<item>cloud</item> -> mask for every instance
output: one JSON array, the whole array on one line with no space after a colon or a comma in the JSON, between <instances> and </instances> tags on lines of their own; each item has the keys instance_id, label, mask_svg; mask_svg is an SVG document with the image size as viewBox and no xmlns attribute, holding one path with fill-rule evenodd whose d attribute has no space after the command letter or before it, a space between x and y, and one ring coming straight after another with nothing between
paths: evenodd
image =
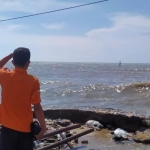
<instances>
[{"instance_id":1,"label":"cloud","mask_svg":"<svg viewBox=\"0 0 150 150\"><path fill-rule=\"evenodd\" d=\"M48 24L42 24L43 27L47 29L51 30L55 29L53 30L58 30L62 29L65 25L65 23L63 21L62 23Z\"/></svg>"},{"instance_id":2,"label":"cloud","mask_svg":"<svg viewBox=\"0 0 150 150\"><path fill-rule=\"evenodd\" d=\"M149 41L150 37L148 33L150 33L150 18L139 15L118 14L111 18L112 22L112 26L108 28L104 28L94 29L86 33L85 32L85 36L66 36L61 34L61 36L57 35L57 36L38 34L33 34L33 32L27 33L22 33L17 30L21 30L20 26L14 25L4 27L0 27L0 34L1 32L0 41L0 49L5 49L4 53L14 49L17 47L22 46L29 47L32 52L32 60L41 61L52 61L87 62L119 62L120 60L123 62L150 62L149 55L150 57L150 43ZM1 51L0 55L2 55Z\"/></svg>"},{"instance_id":3,"label":"cloud","mask_svg":"<svg viewBox=\"0 0 150 150\"><path fill-rule=\"evenodd\" d=\"M6 25L0 28L0 32L3 33L5 32L6 33L12 32L13 33L20 31L22 31L28 29L29 29L29 27L21 24L13 24L11 25Z\"/></svg>"},{"instance_id":4,"label":"cloud","mask_svg":"<svg viewBox=\"0 0 150 150\"><path fill-rule=\"evenodd\" d=\"M78 4L74 2L67 2L56 0L0 0L0 4L1 8L0 11L3 12L11 12L9 11L18 12L23 12L36 13L42 11L46 11L62 8L73 6Z\"/></svg>"},{"instance_id":5,"label":"cloud","mask_svg":"<svg viewBox=\"0 0 150 150\"><path fill-rule=\"evenodd\" d=\"M147 18L143 16L133 16L125 14L120 14L112 18L111 19L113 23L112 27L108 28L95 29L88 32L87 35L88 37L99 38L109 38L115 37L120 39L121 37L124 38L124 36L128 36L129 39L131 36L140 35L144 33L146 33L150 31L150 18Z\"/></svg>"},{"instance_id":6,"label":"cloud","mask_svg":"<svg viewBox=\"0 0 150 150\"><path fill-rule=\"evenodd\" d=\"M107 55L107 59L109 60L115 61L115 59L122 59L123 61L130 62L150 62L148 59L148 55L150 55L149 48L150 50L150 44L149 39L150 37L148 33L150 33L150 18L139 15L119 14L115 15L112 19L111 17L112 22L112 26L108 28L106 28L94 29L88 32L87 35L89 38L96 39L101 41L103 46L103 50L102 54ZM142 56L144 57L142 59L141 55Z\"/></svg>"},{"instance_id":7,"label":"cloud","mask_svg":"<svg viewBox=\"0 0 150 150\"><path fill-rule=\"evenodd\" d=\"M41 61L74 61L72 62L78 61L76 62L81 61L94 60L95 54L93 51L89 51L89 49L93 49L97 44L97 48L94 48L94 52L96 49L98 54L100 50L100 45L97 40L88 39L87 37L81 37L61 36L50 36L46 35L28 34L19 33L15 32L15 29L10 32L6 29L8 28L12 28L11 26L4 29L0 29L1 34L0 39L0 49L5 49L5 51L4 51L0 53L1 57L5 54L6 55L6 49L8 54L9 53L16 48L20 46L22 46L30 48L32 53L32 60ZM86 54L86 59L84 58L85 56Z\"/></svg>"}]
</instances>

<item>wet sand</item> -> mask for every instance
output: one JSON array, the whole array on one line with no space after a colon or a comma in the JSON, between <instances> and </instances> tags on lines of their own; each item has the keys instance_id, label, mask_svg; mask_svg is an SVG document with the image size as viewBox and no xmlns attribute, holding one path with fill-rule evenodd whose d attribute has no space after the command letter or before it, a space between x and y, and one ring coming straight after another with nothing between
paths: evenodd
<instances>
[{"instance_id":1,"label":"wet sand","mask_svg":"<svg viewBox=\"0 0 150 150\"><path fill-rule=\"evenodd\" d=\"M149 150L150 148L150 144L146 145L145 144L137 143L133 141L130 141L116 142L112 139L113 135L109 132L112 132L106 129L102 129L101 131L95 131L84 136L80 137L79 136L78 143L79 144L75 144L73 150ZM77 133L84 131L84 130L88 128L86 127L83 129L76 129L72 131L75 131ZM88 140L88 144L82 144L81 141L84 140ZM69 148L66 149L69 150Z\"/></svg>"}]
</instances>

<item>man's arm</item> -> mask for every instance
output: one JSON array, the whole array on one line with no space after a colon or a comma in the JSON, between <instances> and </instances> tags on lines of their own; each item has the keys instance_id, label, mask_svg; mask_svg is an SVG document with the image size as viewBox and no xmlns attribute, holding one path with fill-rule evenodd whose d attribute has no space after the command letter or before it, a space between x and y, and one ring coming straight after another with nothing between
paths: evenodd
<instances>
[{"instance_id":1,"label":"man's arm","mask_svg":"<svg viewBox=\"0 0 150 150\"><path fill-rule=\"evenodd\" d=\"M37 139L41 139L46 131L47 129L46 128L45 119L42 107L40 103L36 104L34 106L34 112L40 124L42 129L40 133L36 136Z\"/></svg>"},{"instance_id":2,"label":"man's arm","mask_svg":"<svg viewBox=\"0 0 150 150\"><path fill-rule=\"evenodd\" d=\"M0 68L2 68L13 56L12 52L11 54L10 54L2 59L0 61Z\"/></svg>"}]
</instances>

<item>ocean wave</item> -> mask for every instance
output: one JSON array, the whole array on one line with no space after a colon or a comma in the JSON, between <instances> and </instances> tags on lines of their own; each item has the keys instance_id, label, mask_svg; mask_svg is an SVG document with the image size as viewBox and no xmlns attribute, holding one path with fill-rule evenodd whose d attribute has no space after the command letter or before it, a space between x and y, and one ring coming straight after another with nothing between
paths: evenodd
<instances>
[{"instance_id":1,"label":"ocean wave","mask_svg":"<svg viewBox=\"0 0 150 150\"><path fill-rule=\"evenodd\" d=\"M141 93L145 92L143 93L148 92L150 91L150 83L145 83L141 82L143 83L133 83L126 85L121 85L114 87L116 91L120 93L121 92L130 92L128 93L132 92L136 92Z\"/></svg>"},{"instance_id":2,"label":"ocean wave","mask_svg":"<svg viewBox=\"0 0 150 150\"><path fill-rule=\"evenodd\" d=\"M52 87L51 86L47 87L42 87L40 93L41 91L42 96L45 97L58 99L63 97L65 99L76 99L96 100L100 102L116 101L121 101L142 99L146 99L146 100L150 98L150 83L145 83L141 82L143 83L138 83L124 84L109 86L110 85L96 84L90 84L86 86L83 86L83 87L71 85L72 86L62 86L59 84L58 86Z\"/></svg>"},{"instance_id":3,"label":"ocean wave","mask_svg":"<svg viewBox=\"0 0 150 150\"><path fill-rule=\"evenodd\" d=\"M133 70L137 71L148 72L150 71L150 68L140 68L138 69L138 68Z\"/></svg>"},{"instance_id":4,"label":"ocean wave","mask_svg":"<svg viewBox=\"0 0 150 150\"><path fill-rule=\"evenodd\" d=\"M41 81L40 83L43 85L50 84L54 84L59 82L57 81Z\"/></svg>"},{"instance_id":5,"label":"ocean wave","mask_svg":"<svg viewBox=\"0 0 150 150\"><path fill-rule=\"evenodd\" d=\"M123 84L119 85L111 86L100 84L92 84L82 87L78 87L73 85L68 88L65 84L67 85L71 83L68 83L70 82L62 84L65 86L60 86L60 83L58 87L55 87L54 93L59 94L64 96L65 95L70 95L75 93L78 94L82 95L86 98L92 98L99 96L104 93L109 93L111 95L116 92L119 93L124 93L129 94L138 93L143 94L149 96L150 88L150 83L139 83ZM47 91L51 90L49 89L45 90Z\"/></svg>"},{"instance_id":6,"label":"ocean wave","mask_svg":"<svg viewBox=\"0 0 150 150\"><path fill-rule=\"evenodd\" d=\"M45 93L47 91L42 89L41 88L40 92L44 92Z\"/></svg>"},{"instance_id":7,"label":"ocean wave","mask_svg":"<svg viewBox=\"0 0 150 150\"><path fill-rule=\"evenodd\" d=\"M150 83L146 83L142 82L140 83L134 83L130 85L133 87L150 87Z\"/></svg>"}]
</instances>

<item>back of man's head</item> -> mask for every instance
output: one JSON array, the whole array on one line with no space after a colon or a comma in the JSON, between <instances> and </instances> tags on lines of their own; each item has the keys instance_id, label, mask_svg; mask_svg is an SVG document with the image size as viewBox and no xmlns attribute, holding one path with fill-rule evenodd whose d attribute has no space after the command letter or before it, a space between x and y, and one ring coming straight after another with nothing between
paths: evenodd
<instances>
[{"instance_id":1,"label":"back of man's head","mask_svg":"<svg viewBox=\"0 0 150 150\"><path fill-rule=\"evenodd\" d=\"M24 67L27 62L30 61L30 50L28 48L20 47L16 49L15 49L13 53L13 57L14 65L20 67Z\"/></svg>"}]
</instances>

